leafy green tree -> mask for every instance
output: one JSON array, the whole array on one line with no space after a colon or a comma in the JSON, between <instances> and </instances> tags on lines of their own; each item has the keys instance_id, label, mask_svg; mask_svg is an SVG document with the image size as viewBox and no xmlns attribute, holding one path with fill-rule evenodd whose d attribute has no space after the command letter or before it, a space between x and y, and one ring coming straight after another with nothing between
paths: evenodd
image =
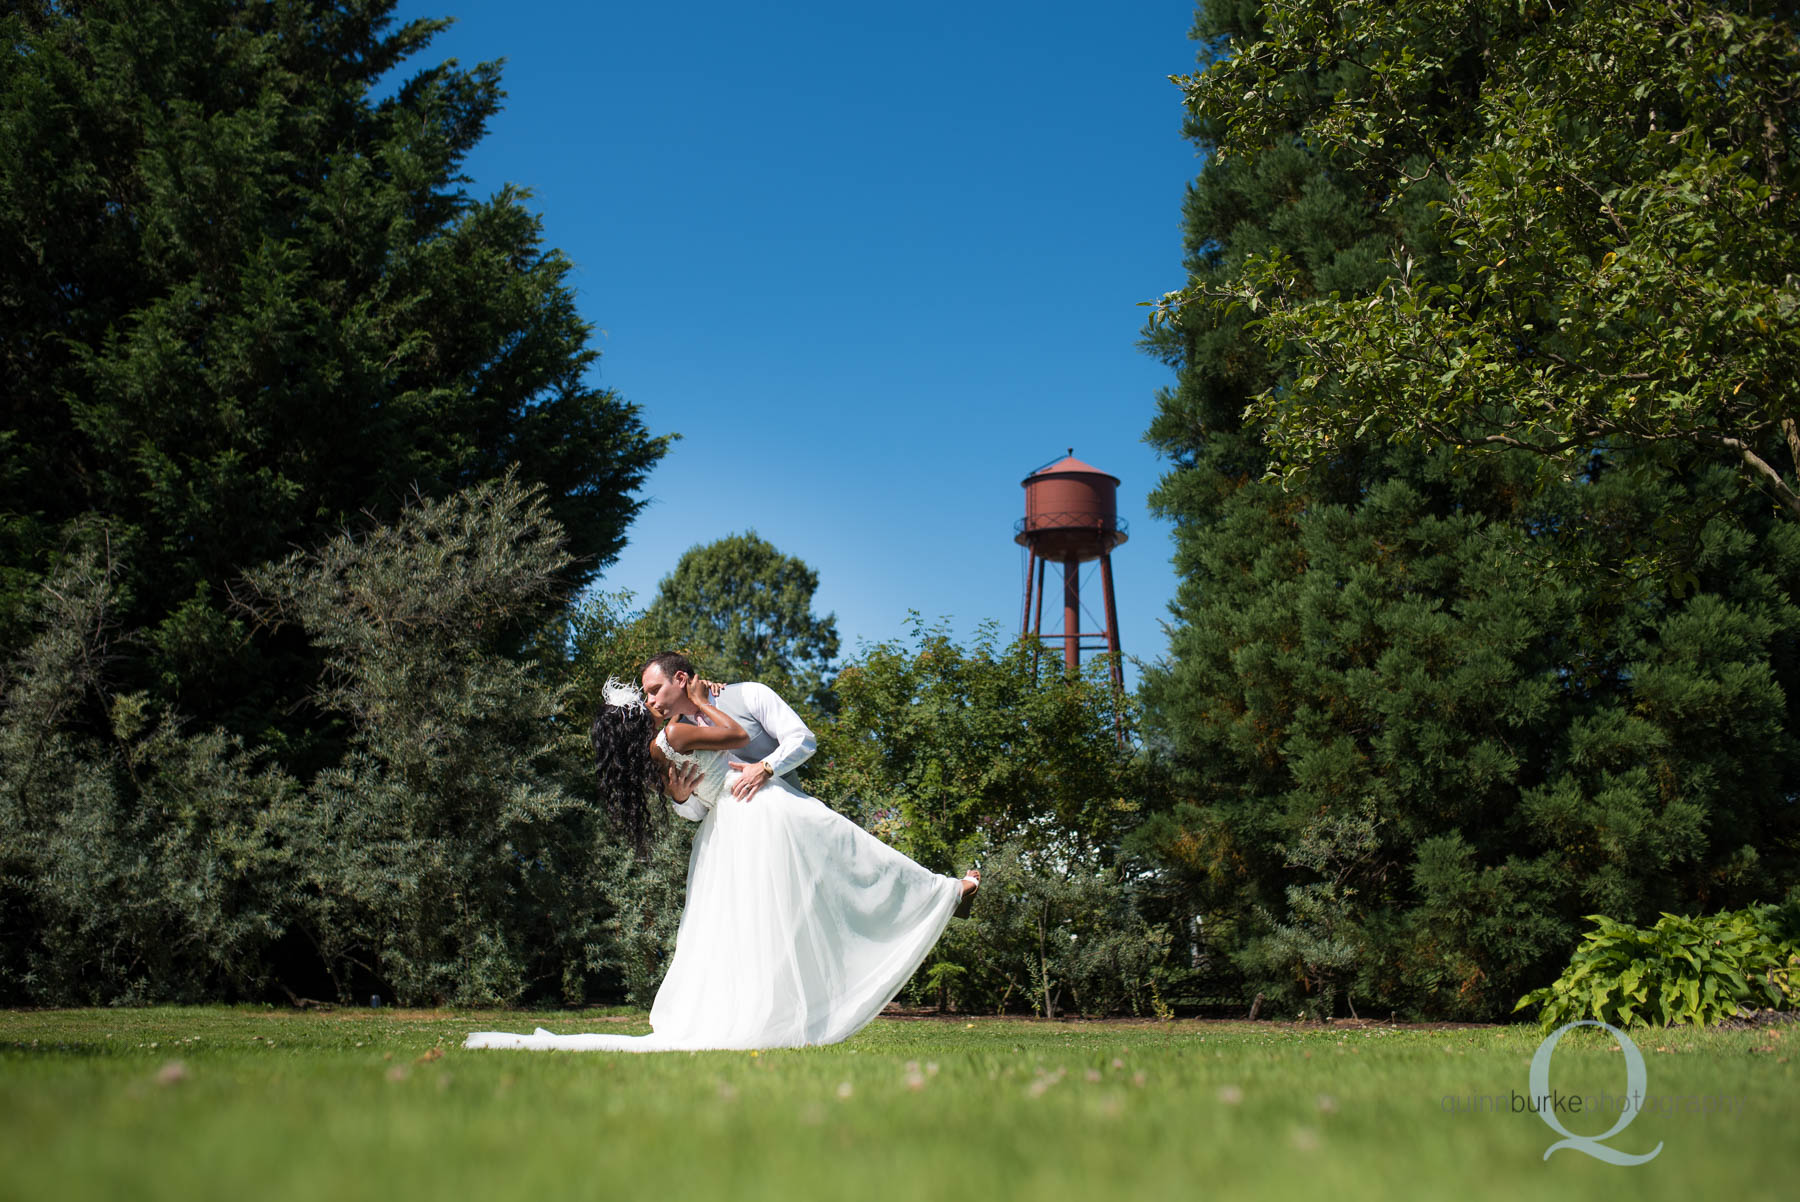
<instances>
[{"instance_id":1,"label":"leafy green tree","mask_svg":"<svg viewBox=\"0 0 1800 1202\"><path fill-rule=\"evenodd\" d=\"M104 514L120 552L122 621L144 632L139 645L117 648L126 685L252 736L293 709L317 669L302 639L257 637L231 609L227 590L238 573L365 520L394 516L411 493L440 497L511 470L545 488L545 503L570 541L556 587L567 594L615 556L640 503L629 496L667 447L617 395L586 383L595 354L567 283L568 260L541 244L541 227L517 188L475 200L456 172L502 100L498 67L443 64L397 79L444 21L392 22L393 0L182 0L150 6L105 0L75 5L37 1L8 6L0 24L10 50L0 68L0 408L0 645L16 650L27 636L21 617L75 521ZM288 747L320 732L285 729Z\"/></svg>"},{"instance_id":2,"label":"leafy green tree","mask_svg":"<svg viewBox=\"0 0 1800 1202\"><path fill-rule=\"evenodd\" d=\"M1793 768L1797 542L1715 457L1622 445L1564 472L1533 457L1473 457L1393 445L1370 431L1283 485L1271 479L1268 415L1246 402L1296 390L1317 365L1304 345L1252 336L1250 306L1192 303L1148 333L1148 346L1179 370L1149 434L1173 465L1153 501L1176 522L1178 591L1169 658L1145 673L1145 743L1173 775L1173 804L1147 816L1127 845L1160 865L1158 904L1173 926L1195 920L1226 986L1263 990L1322 1011L1368 1002L1430 1014L1503 1015L1517 992L1554 976L1583 915L1600 909L1632 921L1673 906L1732 904L1772 892L1797 866ZM1261 142L1209 157L1187 200L1190 295L1226 292L1256 259L1289 263L1296 297L1378 298L1397 274L1453 282L1456 264L1433 207L1448 185L1424 172L1406 191L1336 159L1306 121L1371 86L1364 63L1331 58L1274 93ZM1203 3L1196 27L1214 64L1260 61L1265 40L1283 37L1292 6ZM1188 133L1207 151L1241 135L1224 114L1196 105ZM1468 119L1462 93L1446 84L1420 122L1448 128ZM1411 268L1391 262L1394 244L1414 248Z\"/></svg>"},{"instance_id":3,"label":"leafy green tree","mask_svg":"<svg viewBox=\"0 0 1800 1202\"><path fill-rule=\"evenodd\" d=\"M1158 1007L1171 979L1171 934L1141 913L1142 863L1119 857L1119 840L1142 815L1144 779L1128 735L1136 718L1132 700L1114 693L1105 661L1091 661L1077 677L1037 666L1038 649L1022 639L1003 646L990 624L967 647L915 618L911 640L871 646L838 674L840 711L820 732L816 791L915 860L945 873L979 864L984 874L969 923L954 923L912 985L914 1000L971 1009L1150 1013Z\"/></svg>"},{"instance_id":4,"label":"leafy green tree","mask_svg":"<svg viewBox=\"0 0 1800 1202\"><path fill-rule=\"evenodd\" d=\"M696 662L716 663L731 680L759 680L798 700L828 709L831 663L840 648L834 615L818 617L811 611L819 575L802 560L784 554L752 531L696 546L684 553L671 574L663 579L646 616L673 637L673 645L696 652Z\"/></svg>"},{"instance_id":5,"label":"leafy green tree","mask_svg":"<svg viewBox=\"0 0 1800 1202\"><path fill-rule=\"evenodd\" d=\"M1795 9L1751 0L1692 5L1660 0L1603 0L1565 5L1417 0L1396 3L1277 0L1264 6L1257 35L1183 80L1189 107L1220 161L1254 165L1304 143L1385 213L1428 202L1438 213L1430 232L1397 229L1379 252L1393 267L1378 289L1341 289L1318 279L1298 247L1259 245L1218 276L1199 276L1165 301L1165 312L1184 306L1249 313L1255 342L1304 366L1246 396L1284 470L1327 464L1369 432L1431 445L1523 448L1578 467L1593 447L1631 444L1675 458L1695 451L1736 464L1792 516L1800 516L1800 439L1793 382L1800 373L1800 311L1791 286L1800 258L1800 129L1788 118L1800 69Z\"/></svg>"},{"instance_id":6,"label":"leafy green tree","mask_svg":"<svg viewBox=\"0 0 1800 1202\"><path fill-rule=\"evenodd\" d=\"M1092 661L1080 677L1034 671L1035 648L1023 640L1002 647L991 623L964 649L941 627L927 627L915 617L911 645L891 641L871 647L838 674L841 709L822 739L816 759L826 761L820 795L860 811L875 831L920 862L943 872L1011 839L1023 839L1036 853L1106 858L1137 808L1132 748L1120 742L1121 723L1131 723L1130 699L1115 697L1101 660Z\"/></svg>"}]
</instances>

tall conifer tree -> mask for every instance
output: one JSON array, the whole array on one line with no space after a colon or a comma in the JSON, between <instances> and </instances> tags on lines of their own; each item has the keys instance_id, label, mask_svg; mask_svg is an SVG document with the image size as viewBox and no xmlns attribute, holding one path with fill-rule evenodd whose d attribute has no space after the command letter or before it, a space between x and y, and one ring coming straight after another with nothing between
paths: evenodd
<instances>
[{"instance_id":1,"label":"tall conifer tree","mask_svg":"<svg viewBox=\"0 0 1800 1202\"><path fill-rule=\"evenodd\" d=\"M0 16L9 50L0 69L0 421L0 652L21 643L20 614L50 562L81 529L103 526L126 571L124 624L148 635L119 669L185 711L251 733L305 691L315 666L298 646L249 637L233 616L227 593L241 572L348 527L396 514L411 491L441 496L515 468L521 481L540 484L575 557L563 587L580 585L616 554L639 504L629 496L666 448L624 400L585 381L595 354L566 282L567 259L542 245L540 223L511 186L484 201L465 194L457 170L502 101L497 66L443 64L397 80L394 74L445 22L392 23L393 0L189 0L146 5L104 0L74 5L32 0Z\"/></svg>"},{"instance_id":2,"label":"tall conifer tree","mask_svg":"<svg viewBox=\"0 0 1800 1202\"><path fill-rule=\"evenodd\" d=\"M1726 466L1645 460L1602 447L1583 472L1564 479L1523 458L1451 459L1364 441L1286 487L1269 480L1262 431L1242 417L1247 401L1308 367L1290 352L1268 352L1244 328L1252 312L1195 304L1147 343L1178 371L1148 435L1172 464L1153 501L1176 522L1179 587L1169 659L1145 675L1146 724L1154 751L1173 769L1180 803L1142 827L1137 840L1186 885L1174 902L1248 985L1324 1011L1365 1004L1438 1015L1495 1016L1554 973L1586 912L1635 919L1779 894L1796 871L1794 693L1800 541L1738 492ZM1254 155L1206 163L1185 204L1190 283L1221 279L1253 252L1283 251L1297 267L1296 289L1354 298L1379 286L1404 244L1420 277L1442 272L1428 188L1384 189L1378 176L1343 173L1299 137L1273 138ZM1213 55L1252 53L1261 25L1255 4L1202 2L1195 31ZM1296 122L1354 80L1322 74L1308 96L1285 95ZM1641 573L1648 544L1682 569L1674 580ZM1453 89L1440 97L1436 120L1463 119ZM1672 543L1670 511L1701 515ZM1186 131L1205 150L1220 132L1196 121Z\"/></svg>"}]
</instances>

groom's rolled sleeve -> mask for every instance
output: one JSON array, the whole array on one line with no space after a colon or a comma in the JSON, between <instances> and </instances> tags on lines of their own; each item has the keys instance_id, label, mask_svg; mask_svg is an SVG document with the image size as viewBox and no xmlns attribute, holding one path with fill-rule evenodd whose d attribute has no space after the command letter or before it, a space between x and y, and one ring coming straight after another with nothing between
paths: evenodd
<instances>
[{"instance_id":1,"label":"groom's rolled sleeve","mask_svg":"<svg viewBox=\"0 0 1800 1202\"><path fill-rule=\"evenodd\" d=\"M816 738L797 713L770 688L757 682L746 682L742 687L742 705L778 743L776 750L764 758L775 776L780 776L803 764L816 750Z\"/></svg>"}]
</instances>

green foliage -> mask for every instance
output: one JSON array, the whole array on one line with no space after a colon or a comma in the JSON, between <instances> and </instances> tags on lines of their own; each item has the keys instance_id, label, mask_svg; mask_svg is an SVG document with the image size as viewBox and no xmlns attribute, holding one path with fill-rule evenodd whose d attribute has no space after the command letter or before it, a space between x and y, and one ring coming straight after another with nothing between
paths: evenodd
<instances>
[{"instance_id":1,"label":"green foliage","mask_svg":"<svg viewBox=\"0 0 1800 1202\"><path fill-rule=\"evenodd\" d=\"M553 644L546 640L545 653L564 676L568 689L568 705L570 713L594 715L600 710L605 682L610 678L636 683L642 665L654 655L678 646L677 635L658 612L631 610L632 595L628 590L613 594L590 589L566 611L564 628ZM702 671L721 675L724 665L696 660Z\"/></svg>"},{"instance_id":2,"label":"green foliage","mask_svg":"<svg viewBox=\"0 0 1800 1202\"><path fill-rule=\"evenodd\" d=\"M1118 860L1118 842L1142 809L1135 749L1120 739L1133 717L1130 699L1114 696L1106 663L1095 660L1081 676L1066 677L1024 640L1001 647L990 624L966 647L915 617L912 642L871 646L838 674L839 713L820 734L816 792L860 817L869 829L923 864L948 873L978 862L984 873L970 922L953 922L912 987L915 1001L968 1009L1152 1013L1171 979L1169 933L1142 916L1134 873Z\"/></svg>"},{"instance_id":3,"label":"green foliage","mask_svg":"<svg viewBox=\"0 0 1800 1202\"><path fill-rule=\"evenodd\" d=\"M603 928L605 940L587 947L590 966L607 970L618 983L613 995L645 1009L652 1003L674 950L683 910L688 866L695 826L688 821L672 819L662 811L662 825L653 833L648 856L641 860L624 841L609 840L593 849L601 869L595 878L597 893L594 902L603 896L607 913Z\"/></svg>"},{"instance_id":4,"label":"green foliage","mask_svg":"<svg viewBox=\"0 0 1800 1202\"><path fill-rule=\"evenodd\" d=\"M1717 454L1618 439L1574 464L1395 445L1381 423L1349 428L1307 472L1272 481L1268 470L1287 449L1281 414L1249 402L1322 390L1320 352L1302 340L1265 338L1268 300L1236 305L1229 294L1262 263L1282 262L1291 303L1375 311L1395 286L1455 286L1461 269L1442 216L1458 185L1418 150L1472 129L1471 82L1483 69L1482 37L1503 48L1525 17L1493 21L1459 42L1489 8L1350 5L1339 28L1321 5L1201 5L1205 101L1191 104L1188 132L1209 155L1186 203L1190 302L1147 331L1146 346L1179 371L1149 432L1172 466L1152 502L1176 523L1178 591L1169 657L1144 674L1145 746L1170 775L1170 804L1147 816L1128 844L1157 868L1156 902L1173 925L1198 915L1217 993L1265 993L1294 1010L1373 1005L1437 1017L1495 1017L1559 960L1584 912L1637 920L1662 910L1740 903L1787 884L1800 860L1790 698L1799 690L1800 542ZM1388 43L1372 35L1355 55L1334 49L1391 21L1430 41L1432 13L1446 24L1430 52L1456 64L1427 88L1399 94L1414 119L1404 147L1353 148L1320 132L1382 87ZM1319 33L1328 52L1245 98L1268 63L1294 64L1298 22Z\"/></svg>"},{"instance_id":5,"label":"green foliage","mask_svg":"<svg viewBox=\"0 0 1800 1202\"><path fill-rule=\"evenodd\" d=\"M570 687L554 663L515 652L550 642L567 551L540 489L508 476L441 500L421 498L394 522L351 533L252 572L238 588L242 618L271 634L295 625L324 665L309 700L315 722L340 725L344 754L302 783L219 729L194 728L112 677L112 649L136 636L120 625L117 577L102 540L72 550L43 592L33 638L0 683L0 997L28 1002L123 1002L314 993L346 1000L375 992L404 1003L477 1002L551 996L573 1003L604 993L649 999L673 940L687 846L685 824L664 823L649 864L612 835L591 796L587 721L569 716Z\"/></svg>"},{"instance_id":6,"label":"green foliage","mask_svg":"<svg viewBox=\"0 0 1800 1202\"><path fill-rule=\"evenodd\" d=\"M29 625L35 634L0 678L0 996L12 1002L137 1002L202 998L257 991L268 983L269 958L296 886L294 834L303 807L297 783L218 730L194 731L139 692L118 693L108 668L118 642L119 570L100 531L86 545L72 549L43 587Z\"/></svg>"},{"instance_id":7,"label":"green foliage","mask_svg":"<svg viewBox=\"0 0 1800 1202\"><path fill-rule=\"evenodd\" d=\"M1514 1010L1537 1006L1544 1031L1578 1019L1595 1019L1623 1027L1638 1023L1658 1027L1677 1025L1711 1026L1749 1007L1791 1007L1793 999L1785 987L1787 975L1800 960L1800 945L1771 930L1774 907L1761 906L1696 918L1665 913L1656 924L1644 930L1598 915L1587 916L1596 928L1586 933L1560 978L1520 998Z\"/></svg>"},{"instance_id":8,"label":"green foliage","mask_svg":"<svg viewBox=\"0 0 1800 1202\"><path fill-rule=\"evenodd\" d=\"M596 355L567 283L570 263L548 247L521 190L472 199L459 172L502 100L496 65L401 71L445 22L393 23L393 0L186 0L152 4L12 4L0 18L0 279L0 661L6 668L1 937L9 997L119 999L257 995L272 983L313 990L322 963L341 997L369 984L404 997L514 998L551 988L576 999L611 973L603 876L619 867L582 797L585 725L562 718L565 667L552 614L617 553L640 503L630 498L669 443L646 432L635 407L587 380ZM107 554L93 561L70 549L103 535Z\"/></svg>"},{"instance_id":9,"label":"green foliage","mask_svg":"<svg viewBox=\"0 0 1800 1202\"><path fill-rule=\"evenodd\" d=\"M966 1010L1021 1010L1052 1017L1065 1012L1093 1015L1166 1013L1163 998L1175 977L1169 932L1144 919L1130 877L1116 865L1102 867L1094 858L1072 861L1035 852L1018 839L997 848L982 864L982 884L967 922L953 922L913 986L915 1000Z\"/></svg>"},{"instance_id":10,"label":"green foliage","mask_svg":"<svg viewBox=\"0 0 1800 1202\"><path fill-rule=\"evenodd\" d=\"M752 531L689 548L662 582L645 618L672 637L661 649L682 648L699 664L713 664L725 681L757 680L793 701L803 701L829 712L831 663L840 645L833 614L819 619L811 609L818 582L817 572L795 557L785 555Z\"/></svg>"},{"instance_id":11,"label":"green foliage","mask_svg":"<svg viewBox=\"0 0 1800 1202\"><path fill-rule=\"evenodd\" d=\"M1258 346L1305 365L1278 385L1263 381L1251 404L1284 471L1325 466L1369 432L1428 444L1527 448L1578 464L1595 444L1695 448L1740 468L1799 517L1792 381L1800 364L1800 314L1790 283L1800 257L1800 130L1784 118L1800 68L1792 11L1753 3L1686 5L1660 0L1609 0L1561 6L1414 0L1402 4L1271 0L1259 25L1183 83L1194 120L1211 134L1218 160L1248 165L1304 144L1388 214L1425 204L1438 217L1430 231L1399 230L1377 250L1391 277L1369 293L1318 278L1300 247L1264 244L1217 277L1196 277L1163 306L1247 314Z\"/></svg>"},{"instance_id":12,"label":"green foliage","mask_svg":"<svg viewBox=\"0 0 1800 1202\"><path fill-rule=\"evenodd\" d=\"M563 720L561 689L506 653L509 633L553 598L568 555L539 490L509 478L440 501L420 500L391 525L340 538L249 574L253 611L267 624L297 623L326 659L316 704L350 724L349 752L312 781L298 841L306 850L311 889L296 918L345 998L358 971L377 974L403 1002L517 1000L550 973L579 998L581 974L568 972L600 938L594 855L602 837L591 809L572 788L586 755L586 725Z\"/></svg>"},{"instance_id":13,"label":"green foliage","mask_svg":"<svg viewBox=\"0 0 1800 1202\"><path fill-rule=\"evenodd\" d=\"M0 399L0 656L14 655L30 635L20 623L73 522L103 514L119 552L123 622L144 635L113 650L121 686L276 748L290 769L307 776L341 749L302 703L318 668L302 643L245 629L227 594L237 574L367 520L392 518L414 491L438 498L511 469L538 485L571 550L555 577L565 594L613 559L640 504L629 497L668 446L645 430L634 407L585 381L596 355L568 284L569 261L546 247L521 190L471 199L458 172L502 100L498 67L443 65L396 77L445 22L392 23L393 0L179 0L147 6L110 0L74 5L36 1L6 7L0 82Z\"/></svg>"},{"instance_id":14,"label":"green foliage","mask_svg":"<svg viewBox=\"0 0 1800 1202\"><path fill-rule=\"evenodd\" d=\"M1382 844L1377 829L1380 820L1371 806L1360 812L1307 824L1294 848L1284 848L1284 867L1304 871L1303 882L1285 886L1285 913L1278 914L1264 908L1257 914L1266 933L1250 941L1240 954L1245 967L1275 979L1297 980L1304 992L1306 1008L1319 1018L1331 1018L1341 995L1354 1014L1350 985L1369 951L1369 939L1358 920L1364 910L1356 881L1366 878Z\"/></svg>"},{"instance_id":15,"label":"green foliage","mask_svg":"<svg viewBox=\"0 0 1800 1202\"><path fill-rule=\"evenodd\" d=\"M1358 502L1263 510L1248 489L1220 524L1191 536L1208 559L1184 594L1169 661L1145 674L1146 736L1193 806L1161 817L1143 840L1213 929L1234 931L1237 963L1264 989L1328 1008L1328 994L1431 1013L1489 1017L1538 973L1596 904L1629 919L1703 899L1748 898L1792 879L1795 839L1789 747L1796 543L1781 526L1756 539L1725 514L1708 523L1691 596L1674 597L1652 580L1615 592L1622 552L1589 546L1615 576L1559 571L1556 547L1499 504L1489 482L1460 472L1374 484ZM1623 474L1562 490L1560 525L1602 508L1623 542L1638 538L1639 522L1683 493Z\"/></svg>"},{"instance_id":16,"label":"green foliage","mask_svg":"<svg viewBox=\"0 0 1800 1202\"><path fill-rule=\"evenodd\" d=\"M1038 671L1035 648L1023 639L1001 648L993 624L984 625L966 650L941 627L927 627L914 616L912 647L896 641L869 647L837 676L840 713L820 735L821 793L861 813L870 828L920 862L941 871L1015 838L1035 849L1059 849L1080 857L1108 854L1137 808L1133 750L1119 738L1132 720L1129 698L1115 698L1103 661L1093 661L1083 676L1068 678L1049 665Z\"/></svg>"}]
</instances>

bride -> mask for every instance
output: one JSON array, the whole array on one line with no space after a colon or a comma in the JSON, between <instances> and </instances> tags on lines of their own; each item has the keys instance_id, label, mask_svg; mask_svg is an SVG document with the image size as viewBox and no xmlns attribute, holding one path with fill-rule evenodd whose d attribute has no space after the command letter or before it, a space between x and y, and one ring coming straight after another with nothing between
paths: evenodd
<instances>
[{"instance_id":1,"label":"bride","mask_svg":"<svg viewBox=\"0 0 1800 1202\"><path fill-rule=\"evenodd\" d=\"M697 769L699 782L679 812L700 823L691 851L686 901L673 958L652 1007L650 1035L479 1032L468 1036L464 1047L627 1051L772 1048L827 1044L844 1040L865 1026L899 992L940 936L960 901L979 887L978 871L958 880L927 870L778 776L771 779L747 802L732 797L729 751L743 746L750 736L736 720L712 703L710 683L690 678L687 695L712 725L671 722L659 730L637 687L609 680L593 734L606 802L616 827L641 844L648 827L647 801L669 770Z\"/></svg>"}]
</instances>

